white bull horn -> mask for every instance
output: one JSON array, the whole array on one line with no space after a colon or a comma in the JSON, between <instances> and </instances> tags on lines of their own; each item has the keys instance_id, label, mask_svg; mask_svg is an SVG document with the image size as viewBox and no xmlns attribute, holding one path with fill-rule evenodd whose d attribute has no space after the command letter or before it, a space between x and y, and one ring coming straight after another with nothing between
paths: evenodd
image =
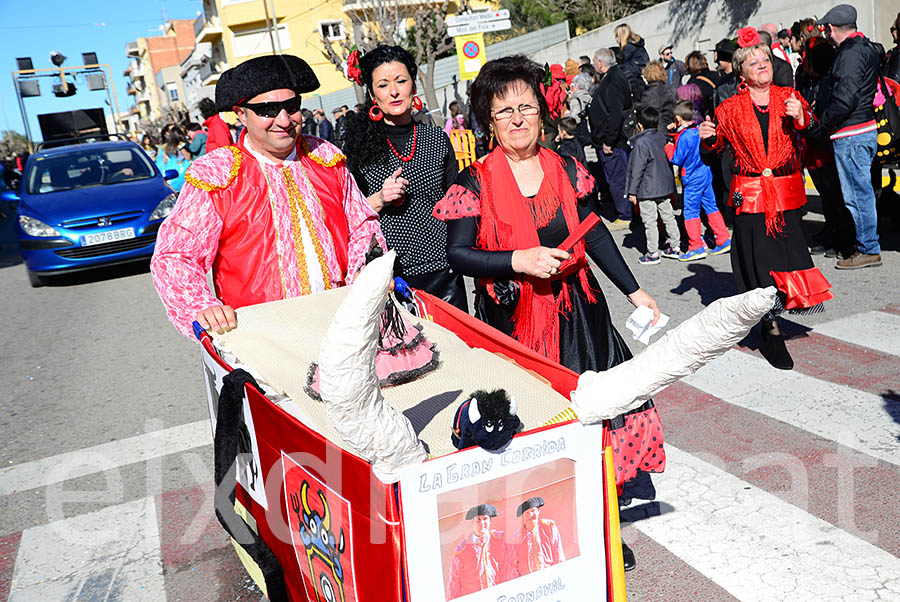
<instances>
[{"instance_id":1,"label":"white bull horn","mask_svg":"<svg viewBox=\"0 0 900 602\"><path fill-rule=\"evenodd\" d=\"M573 409L583 423L593 423L612 418L640 406L647 400L672 383L695 372L705 364L720 356L746 336L750 329L773 307L777 290L772 286L717 300L649 346L635 357L604 372L585 372L579 377L577 389L571 393Z\"/></svg>"}]
</instances>

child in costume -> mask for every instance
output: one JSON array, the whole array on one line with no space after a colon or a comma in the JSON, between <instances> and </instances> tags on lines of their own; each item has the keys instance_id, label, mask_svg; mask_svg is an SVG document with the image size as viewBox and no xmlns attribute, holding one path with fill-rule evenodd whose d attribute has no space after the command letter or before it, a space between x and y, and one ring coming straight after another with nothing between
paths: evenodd
<instances>
[{"instance_id":1,"label":"child in costume","mask_svg":"<svg viewBox=\"0 0 900 602\"><path fill-rule=\"evenodd\" d=\"M700 159L698 130L694 121L694 104L690 101L679 101L675 108L675 116L677 127L675 150L670 163L682 168L681 174L683 187L683 217L689 240L688 250L679 257L680 261L691 261L705 258L709 254L715 255L728 252L731 247L731 239L717 206L713 190L711 169ZM713 249L708 249L701 236L701 227L700 212L701 206L707 216L707 220L715 235L716 245Z\"/></svg>"}]
</instances>

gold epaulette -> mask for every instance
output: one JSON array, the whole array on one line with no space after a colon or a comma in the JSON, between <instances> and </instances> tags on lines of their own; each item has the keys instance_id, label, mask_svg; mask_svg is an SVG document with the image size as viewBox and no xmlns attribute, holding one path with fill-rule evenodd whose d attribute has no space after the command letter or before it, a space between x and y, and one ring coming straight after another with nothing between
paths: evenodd
<instances>
[{"instance_id":1,"label":"gold epaulette","mask_svg":"<svg viewBox=\"0 0 900 602\"><path fill-rule=\"evenodd\" d=\"M309 158L321 166L330 168L346 161L346 157L342 153L336 152L331 159L327 160L313 153L310 148L305 136L301 136L301 145L304 152Z\"/></svg>"},{"instance_id":2,"label":"gold epaulette","mask_svg":"<svg viewBox=\"0 0 900 602\"><path fill-rule=\"evenodd\" d=\"M233 161L229 171L227 181L223 184L216 184L202 180L191 173L191 168L185 175L185 181L195 187L208 192L211 192L225 189L234 181L239 171L242 160L242 152L237 146L228 146L226 148L232 153Z\"/></svg>"}]
</instances>

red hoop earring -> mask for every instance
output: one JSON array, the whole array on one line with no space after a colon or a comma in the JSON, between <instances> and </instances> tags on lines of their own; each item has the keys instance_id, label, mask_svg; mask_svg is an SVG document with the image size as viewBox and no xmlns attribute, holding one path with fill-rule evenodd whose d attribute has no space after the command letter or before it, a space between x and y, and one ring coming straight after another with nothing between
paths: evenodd
<instances>
[{"instance_id":1,"label":"red hoop earring","mask_svg":"<svg viewBox=\"0 0 900 602\"><path fill-rule=\"evenodd\" d=\"M384 116L382 111L377 105L373 105L368 112L369 118L373 121L377 122L382 120Z\"/></svg>"},{"instance_id":2,"label":"red hoop earring","mask_svg":"<svg viewBox=\"0 0 900 602\"><path fill-rule=\"evenodd\" d=\"M414 95L412 101L412 107L417 111L422 111L423 107L423 103L421 99L416 95Z\"/></svg>"}]
</instances>

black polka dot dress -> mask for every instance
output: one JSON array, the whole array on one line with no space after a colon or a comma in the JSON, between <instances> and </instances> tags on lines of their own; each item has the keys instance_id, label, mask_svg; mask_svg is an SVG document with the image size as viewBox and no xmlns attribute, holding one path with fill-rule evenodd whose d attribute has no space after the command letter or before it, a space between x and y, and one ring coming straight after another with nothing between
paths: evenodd
<instances>
[{"instance_id":1,"label":"black polka dot dress","mask_svg":"<svg viewBox=\"0 0 900 602\"><path fill-rule=\"evenodd\" d=\"M462 277L451 272L447 261L446 224L431 215L434 207L455 179L458 172L455 154L446 133L435 126L413 122L404 126L380 125L386 134L384 144L388 151L374 160L366 161L352 155L348 157L348 164L362 192L367 196L377 193L398 167L402 167L402 177L409 181L404 202L398 205L386 205L380 213L381 228L389 247L397 252L402 275L413 287L422 289L466 310L465 292L462 286ZM399 155L407 158L412 153L411 161L403 161L388 148L388 137ZM412 154L414 127L416 146Z\"/></svg>"}]
</instances>

